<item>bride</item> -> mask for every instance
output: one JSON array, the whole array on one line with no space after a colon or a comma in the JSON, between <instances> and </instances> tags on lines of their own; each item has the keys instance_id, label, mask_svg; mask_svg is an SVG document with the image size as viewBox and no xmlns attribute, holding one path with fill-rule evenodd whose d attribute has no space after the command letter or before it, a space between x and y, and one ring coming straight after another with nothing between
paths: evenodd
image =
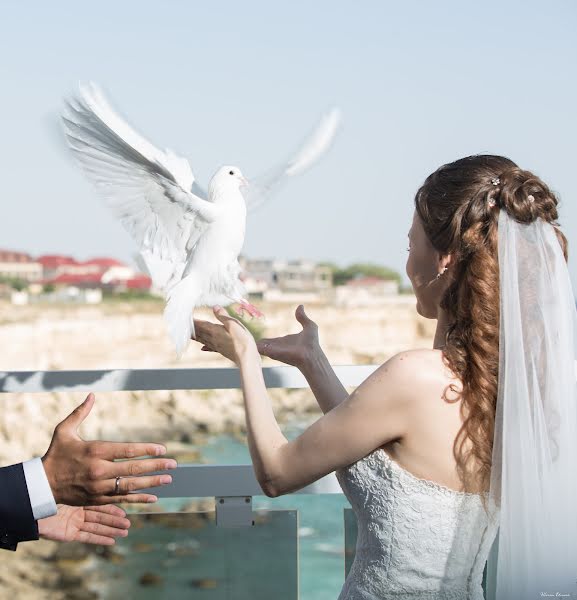
<instances>
[{"instance_id":1,"label":"bride","mask_svg":"<svg viewBox=\"0 0 577 600\"><path fill-rule=\"evenodd\" d=\"M488 596L500 600L537 598L547 594L571 596L577 592L577 390L574 373L576 330L575 301L567 269L567 241L557 222L557 197L540 178L500 155L474 155L442 166L429 176L416 193L406 269L415 293L418 314L438 321L432 349L410 349L392 356L349 395L335 374L319 344L318 328L300 305L294 314L302 327L301 333L255 342L248 330L219 306L213 309L220 324L196 320L196 335L204 350L220 352L239 366L245 405L248 441L255 474L266 496L274 497L295 491L334 471L357 517L358 533L355 558L338 600L410 598L481 600L483 571L497 533L497 559L487 574ZM324 414L296 439L287 441L273 414L262 374L260 353L301 369Z\"/></svg>"}]
</instances>

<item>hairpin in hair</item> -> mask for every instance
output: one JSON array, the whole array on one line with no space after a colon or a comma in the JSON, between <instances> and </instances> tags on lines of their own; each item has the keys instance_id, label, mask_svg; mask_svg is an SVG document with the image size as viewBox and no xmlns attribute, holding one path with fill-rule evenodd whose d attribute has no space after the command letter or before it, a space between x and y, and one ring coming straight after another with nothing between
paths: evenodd
<instances>
[{"instance_id":1,"label":"hairpin in hair","mask_svg":"<svg viewBox=\"0 0 577 600\"><path fill-rule=\"evenodd\" d=\"M533 195L528 195L528 198L529 202L533 203L535 200Z\"/></svg>"},{"instance_id":2,"label":"hairpin in hair","mask_svg":"<svg viewBox=\"0 0 577 600\"><path fill-rule=\"evenodd\" d=\"M491 179L491 184L495 186L499 185L500 183L500 179L497 177Z\"/></svg>"},{"instance_id":3,"label":"hairpin in hair","mask_svg":"<svg viewBox=\"0 0 577 600\"><path fill-rule=\"evenodd\" d=\"M495 198L491 197L488 200L488 205L489 207L493 207L496 203L496 202Z\"/></svg>"}]
</instances>

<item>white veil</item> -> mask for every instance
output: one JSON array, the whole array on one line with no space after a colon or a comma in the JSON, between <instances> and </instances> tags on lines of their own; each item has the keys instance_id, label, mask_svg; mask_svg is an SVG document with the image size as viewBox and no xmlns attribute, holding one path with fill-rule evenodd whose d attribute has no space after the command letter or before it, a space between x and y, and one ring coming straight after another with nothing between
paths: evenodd
<instances>
[{"instance_id":1,"label":"white veil","mask_svg":"<svg viewBox=\"0 0 577 600\"><path fill-rule=\"evenodd\" d=\"M567 264L552 224L540 218L529 224L519 223L500 208L498 223L498 246L500 281L500 314L499 373L489 505L499 522L499 529L487 563L486 600L529 600L544 597L577 597L577 393L576 370L577 312Z\"/></svg>"}]
</instances>

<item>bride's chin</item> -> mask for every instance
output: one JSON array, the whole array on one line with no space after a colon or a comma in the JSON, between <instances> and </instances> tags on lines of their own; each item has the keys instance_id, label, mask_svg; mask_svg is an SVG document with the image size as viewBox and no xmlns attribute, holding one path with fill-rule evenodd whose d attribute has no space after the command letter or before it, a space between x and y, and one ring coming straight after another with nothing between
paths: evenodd
<instances>
[{"instance_id":1,"label":"bride's chin","mask_svg":"<svg viewBox=\"0 0 577 600\"><path fill-rule=\"evenodd\" d=\"M425 318L430 319L436 319L437 317L436 313L428 311L426 309L423 309L423 306L418 298L417 297L416 306L416 310L419 315Z\"/></svg>"}]
</instances>

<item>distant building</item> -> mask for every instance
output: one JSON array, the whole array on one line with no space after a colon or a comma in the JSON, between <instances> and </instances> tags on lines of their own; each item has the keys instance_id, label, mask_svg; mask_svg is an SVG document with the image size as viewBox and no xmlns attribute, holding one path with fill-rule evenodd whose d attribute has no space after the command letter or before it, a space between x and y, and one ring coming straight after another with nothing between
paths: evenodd
<instances>
[{"instance_id":1,"label":"distant building","mask_svg":"<svg viewBox=\"0 0 577 600\"><path fill-rule=\"evenodd\" d=\"M8 281L0 287L0 296L11 298L14 303L24 304L30 301L38 301L45 297L47 286L53 289L52 295L54 300L68 300L82 302L96 303L101 300L103 291L111 292L133 290L151 291L152 282L149 277L113 258L105 257L94 258L86 261L79 261L69 255L43 255L34 260L29 254L5 250L0 250L0 278ZM14 294L9 280L23 280L27 285L22 294Z\"/></svg>"},{"instance_id":2,"label":"distant building","mask_svg":"<svg viewBox=\"0 0 577 600\"><path fill-rule=\"evenodd\" d=\"M34 282L40 280L43 275L42 265L32 258L29 254L6 250L0 250L0 277L11 279L20 279L29 282Z\"/></svg>"},{"instance_id":3,"label":"distant building","mask_svg":"<svg viewBox=\"0 0 577 600\"><path fill-rule=\"evenodd\" d=\"M79 289L95 289L115 291L120 291L128 289L150 290L152 283L149 277L137 272L132 268L115 259L106 257L95 258L80 262L69 256L46 255L38 259L43 267L43 284L57 287L68 286L73 286Z\"/></svg>"},{"instance_id":4,"label":"distant building","mask_svg":"<svg viewBox=\"0 0 577 600\"><path fill-rule=\"evenodd\" d=\"M56 255L42 255L37 260L42 266L42 277L46 280L51 279L62 273L66 272L64 269L68 266L72 266L77 264L76 260L70 256Z\"/></svg>"},{"instance_id":5,"label":"distant building","mask_svg":"<svg viewBox=\"0 0 577 600\"><path fill-rule=\"evenodd\" d=\"M244 280L248 292L257 295L266 300L277 301L292 301L294 294L306 294L307 299L319 298L328 290L332 288L332 273L330 268L318 265L312 261L303 260L251 259L240 257L239 262L244 272Z\"/></svg>"},{"instance_id":6,"label":"distant building","mask_svg":"<svg viewBox=\"0 0 577 600\"><path fill-rule=\"evenodd\" d=\"M70 256L52 255L47 255L37 258L43 267L43 276L46 281L63 275L84 276L100 275L112 268L117 267L125 267L121 262L111 258L97 258L86 261L78 261Z\"/></svg>"},{"instance_id":7,"label":"distant building","mask_svg":"<svg viewBox=\"0 0 577 600\"><path fill-rule=\"evenodd\" d=\"M122 279L112 279L109 284L113 285L116 291L135 290L149 292L152 287L152 282L151 278L143 274L137 273L129 277Z\"/></svg>"},{"instance_id":8,"label":"distant building","mask_svg":"<svg viewBox=\"0 0 577 600\"><path fill-rule=\"evenodd\" d=\"M365 276L352 279L345 284L335 287L335 304L342 306L365 306L381 304L385 300L391 297L399 295L399 285L398 281L392 279L388 280L376 277Z\"/></svg>"}]
</instances>

